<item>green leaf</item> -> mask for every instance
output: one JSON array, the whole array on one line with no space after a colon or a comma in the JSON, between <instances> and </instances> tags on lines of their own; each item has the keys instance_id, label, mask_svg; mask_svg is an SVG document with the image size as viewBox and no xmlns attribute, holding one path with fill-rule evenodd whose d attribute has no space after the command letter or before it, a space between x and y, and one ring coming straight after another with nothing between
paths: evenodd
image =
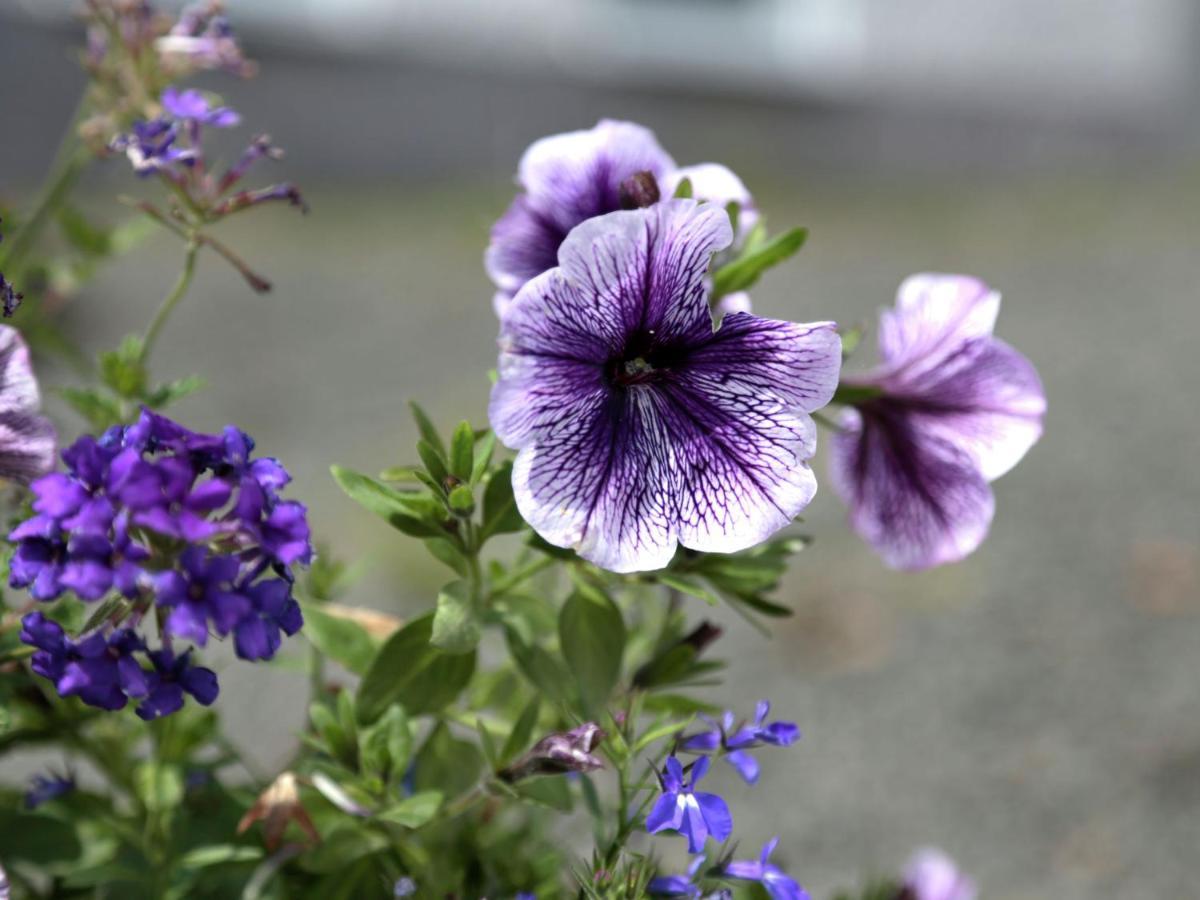
<instances>
[{"instance_id":1,"label":"green leaf","mask_svg":"<svg viewBox=\"0 0 1200 900\"><path fill-rule=\"evenodd\" d=\"M108 620L113 619L113 625L124 619L131 609L131 604L119 595L104 600L91 614L81 629L81 633L89 632L97 628Z\"/></svg>"},{"instance_id":2,"label":"green leaf","mask_svg":"<svg viewBox=\"0 0 1200 900\"><path fill-rule=\"evenodd\" d=\"M720 297L730 293L747 289L754 284L767 269L781 263L799 250L807 240L808 232L806 228L793 228L742 254L738 259L718 269L713 276L713 298Z\"/></svg>"},{"instance_id":3,"label":"green leaf","mask_svg":"<svg viewBox=\"0 0 1200 900\"><path fill-rule=\"evenodd\" d=\"M685 576L675 575L669 572L658 572L657 579L661 584L685 594L703 600L711 605L718 605L718 599L714 594L698 582Z\"/></svg>"},{"instance_id":4,"label":"green leaf","mask_svg":"<svg viewBox=\"0 0 1200 900\"><path fill-rule=\"evenodd\" d=\"M402 533L417 537L444 537L444 532L437 526L414 515L415 510L404 494L376 480L335 464L331 469L332 476L346 494L365 508L379 516Z\"/></svg>"},{"instance_id":5,"label":"green leaf","mask_svg":"<svg viewBox=\"0 0 1200 900\"><path fill-rule=\"evenodd\" d=\"M537 644L526 642L516 629L510 627L505 629L509 652L517 667L533 686L553 702L567 706L572 703L571 678L570 673L562 661L548 652Z\"/></svg>"},{"instance_id":6,"label":"green leaf","mask_svg":"<svg viewBox=\"0 0 1200 900\"><path fill-rule=\"evenodd\" d=\"M380 813L377 819L412 829L418 828L432 820L441 806L443 795L440 791L432 790L414 794Z\"/></svg>"},{"instance_id":7,"label":"green leaf","mask_svg":"<svg viewBox=\"0 0 1200 900\"><path fill-rule=\"evenodd\" d=\"M677 683L686 679L692 671L697 656L695 648L687 644L677 644L661 653L640 669L636 673L635 683L638 687L653 688Z\"/></svg>"},{"instance_id":8,"label":"green leaf","mask_svg":"<svg viewBox=\"0 0 1200 900\"><path fill-rule=\"evenodd\" d=\"M481 542L497 534L517 532L524 528L524 522L517 509L512 489L512 462L505 462L492 473L485 489L483 505L483 521L480 538Z\"/></svg>"},{"instance_id":9,"label":"green leaf","mask_svg":"<svg viewBox=\"0 0 1200 900\"><path fill-rule=\"evenodd\" d=\"M424 439L417 443L417 452L428 473L435 482L444 486L449 473L444 455Z\"/></svg>"},{"instance_id":10,"label":"green leaf","mask_svg":"<svg viewBox=\"0 0 1200 900\"><path fill-rule=\"evenodd\" d=\"M476 716L476 730L480 737L480 744L489 767L495 770L499 765L499 752L496 746L494 737L485 724L482 717Z\"/></svg>"},{"instance_id":11,"label":"green leaf","mask_svg":"<svg viewBox=\"0 0 1200 900\"><path fill-rule=\"evenodd\" d=\"M59 389L61 397L77 412L85 419L94 431L103 431L115 424L119 424L123 420L120 404L116 399L96 388L81 388L66 387Z\"/></svg>"},{"instance_id":12,"label":"green leaf","mask_svg":"<svg viewBox=\"0 0 1200 900\"><path fill-rule=\"evenodd\" d=\"M337 759L351 768L356 765L357 748L354 741L340 722L338 716L323 702L318 701L311 704L309 710L309 716L315 730L330 753Z\"/></svg>"},{"instance_id":13,"label":"green leaf","mask_svg":"<svg viewBox=\"0 0 1200 900\"><path fill-rule=\"evenodd\" d=\"M693 186L690 178L684 177L678 184L675 190L673 197L677 199L689 199L693 197Z\"/></svg>"},{"instance_id":14,"label":"green leaf","mask_svg":"<svg viewBox=\"0 0 1200 900\"><path fill-rule=\"evenodd\" d=\"M479 443L474 452L474 464L472 469L470 481L472 485L479 484L492 460L496 444L496 437L493 431L487 430L479 440Z\"/></svg>"},{"instance_id":15,"label":"green leaf","mask_svg":"<svg viewBox=\"0 0 1200 900\"><path fill-rule=\"evenodd\" d=\"M670 722L650 729L635 741L631 752L636 755L656 741L683 731L687 726L688 722Z\"/></svg>"},{"instance_id":16,"label":"green leaf","mask_svg":"<svg viewBox=\"0 0 1200 900\"><path fill-rule=\"evenodd\" d=\"M376 653L376 643L357 622L329 615L317 605L305 602L302 606L304 621L303 634L321 653L337 662L356 675L363 676L368 669Z\"/></svg>"},{"instance_id":17,"label":"green leaf","mask_svg":"<svg viewBox=\"0 0 1200 900\"><path fill-rule=\"evenodd\" d=\"M468 585L463 581L454 581L442 588L437 599L437 608L434 615L430 642L445 652L455 654L473 651L481 637L482 627L478 612L470 596Z\"/></svg>"},{"instance_id":18,"label":"green leaf","mask_svg":"<svg viewBox=\"0 0 1200 900\"><path fill-rule=\"evenodd\" d=\"M427 614L414 620L391 636L378 653L359 686L357 708L359 723L375 722L393 703L401 703L410 715L419 715L439 710L454 700L470 680L474 672L476 660L474 652L449 654L431 645L433 614Z\"/></svg>"},{"instance_id":19,"label":"green leaf","mask_svg":"<svg viewBox=\"0 0 1200 900\"><path fill-rule=\"evenodd\" d=\"M720 707L682 695L653 693L644 696L644 705L647 712L683 716L688 716L698 713L713 715L720 713Z\"/></svg>"},{"instance_id":20,"label":"green leaf","mask_svg":"<svg viewBox=\"0 0 1200 900\"><path fill-rule=\"evenodd\" d=\"M431 446L440 456L445 457L446 451L438 431L429 417L422 408L414 401L410 401L409 406L420 435L421 439Z\"/></svg>"},{"instance_id":21,"label":"green leaf","mask_svg":"<svg viewBox=\"0 0 1200 900\"><path fill-rule=\"evenodd\" d=\"M35 813L24 813L13 810L0 808L0 834L3 838L4 865L20 860L39 865L77 859L82 851L75 829L65 822Z\"/></svg>"},{"instance_id":22,"label":"green leaf","mask_svg":"<svg viewBox=\"0 0 1200 900\"><path fill-rule=\"evenodd\" d=\"M175 808L182 801L184 785L182 775L178 767L153 761L149 761L139 765L134 771L134 782L138 795L147 809L152 812L162 812Z\"/></svg>"},{"instance_id":23,"label":"green leaf","mask_svg":"<svg viewBox=\"0 0 1200 900\"><path fill-rule=\"evenodd\" d=\"M415 786L417 791L440 790L446 797L455 797L470 789L477 784L484 767L484 760L478 748L473 743L454 737L444 722L440 722L435 727L418 753L415 762Z\"/></svg>"},{"instance_id":24,"label":"green leaf","mask_svg":"<svg viewBox=\"0 0 1200 900\"><path fill-rule=\"evenodd\" d=\"M140 399L143 395L146 384L147 373L141 359L142 349L142 339L136 335L127 335L116 351L106 351L99 354L99 367L101 380L119 396L129 399Z\"/></svg>"},{"instance_id":25,"label":"green leaf","mask_svg":"<svg viewBox=\"0 0 1200 900\"><path fill-rule=\"evenodd\" d=\"M434 558L446 565L462 577L467 577L469 570L469 565L466 557L458 544L446 537L425 538L424 544Z\"/></svg>"},{"instance_id":26,"label":"green leaf","mask_svg":"<svg viewBox=\"0 0 1200 900\"><path fill-rule=\"evenodd\" d=\"M461 481L466 482L470 480L474 465L474 453L475 433L469 422L463 420L456 428L452 436L449 460L449 472Z\"/></svg>"},{"instance_id":27,"label":"green leaf","mask_svg":"<svg viewBox=\"0 0 1200 900\"><path fill-rule=\"evenodd\" d=\"M108 256L112 251L111 229L91 223L76 207L65 205L58 210L58 221L64 237L73 248L88 256Z\"/></svg>"},{"instance_id":28,"label":"green leaf","mask_svg":"<svg viewBox=\"0 0 1200 900\"><path fill-rule=\"evenodd\" d=\"M225 864L254 861L262 858L263 852L261 848L234 844L217 844L197 847L187 852L177 861L182 868L202 868Z\"/></svg>"},{"instance_id":29,"label":"green leaf","mask_svg":"<svg viewBox=\"0 0 1200 900\"><path fill-rule=\"evenodd\" d=\"M533 731L536 726L540 711L540 697L535 695L522 711L505 742L500 754L501 761L505 763L509 762L522 752L530 743Z\"/></svg>"},{"instance_id":30,"label":"green leaf","mask_svg":"<svg viewBox=\"0 0 1200 900\"><path fill-rule=\"evenodd\" d=\"M448 504L452 512L461 517L469 518L473 512L475 505L473 493L469 485L464 483L456 486L451 490L448 499Z\"/></svg>"},{"instance_id":31,"label":"green leaf","mask_svg":"<svg viewBox=\"0 0 1200 900\"><path fill-rule=\"evenodd\" d=\"M182 399L206 387L206 380L199 376L193 375L160 386L151 392L147 399L147 405L154 409L160 409L172 405Z\"/></svg>"},{"instance_id":32,"label":"green leaf","mask_svg":"<svg viewBox=\"0 0 1200 900\"><path fill-rule=\"evenodd\" d=\"M566 778L559 776L550 776L523 781L515 786L517 793L524 798L556 810L560 812L570 812L573 807L573 800L570 789L570 783Z\"/></svg>"},{"instance_id":33,"label":"green leaf","mask_svg":"<svg viewBox=\"0 0 1200 900\"><path fill-rule=\"evenodd\" d=\"M564 605L559 617L559 633L563 656L567 660L579 686L584 716L591 718L599 717L618 680L626 638L625 626L620 612L611 599L597 591L580 590L573 592Z\"/></svg>"}]
</instances>

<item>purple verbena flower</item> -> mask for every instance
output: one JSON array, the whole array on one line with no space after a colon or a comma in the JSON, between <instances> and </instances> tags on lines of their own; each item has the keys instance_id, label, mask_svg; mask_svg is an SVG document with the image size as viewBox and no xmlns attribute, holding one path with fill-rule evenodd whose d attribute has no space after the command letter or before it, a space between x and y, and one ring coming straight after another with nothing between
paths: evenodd
<instances>
[{"instance_id":1,"label":"purple verbena flower","mask_svg":"<svg viewBox=\"0 0 1200 900\"><path fill-rule=\"evenodd\" d=\"M135 710L140 719L151 720L176 712L183 706L185 692L202 705L212 705L218 695L219 687L215 673L209 669L191 664L190 651L177 656L168 645L164 644L163 648L147 653L154 669L149 674L149 689L146 697Z\"/></svg>"},{"instance_id":2,"label":"purple verbena flower","mask_svg":"<svg viewBox=\"0 0 1200 900\"><path fill-rule=\"evenodd\" d=\"M49 776L38 774L31 779L30 785L24 796L24 804L27 809L35 809L45 803L69 793L75 789L76 785L74 779L68 776Z\"/></svg>"},{"instance_id":3,"label":"purple verbena flower","mask_svg":"<svg viewBox=\"0 0 1200 900\"><path fill-rule=\"evenodd\" d=\"M514 496L522 516L551 545L574 548L584 559L616 572L663 568L680 545L700 551L730 553L755 545L791 522L812 498L817 484L807 461L815 451L815 428L809 414L830 401L840 368L840 339L832 323L800 325L739 314L728 316L715 332L702 281L712 252L728 245L732 235L727 214L720 206L681 199L593 218L573 230L559 249L559 264L522 287L502 322L498 381L492 392L489 415L499 439L519 451L513 471Z\"/></svg>"},{"instance_id":4,"label":"purple verbena flower","mask_svg":"<svg viewBox=\"0 0 1200 900\"><path fill-rule=\"evenodd\" d=\"M40 414L40 393L32 368L29 350L16 328L0 325L0 477L25 484L53 469L56 449L56 434L51 422Z\"/></svg>"},{"instance_id":5,"label":"purple verbena flower","mask_svg":"<svg viewBox=\"0 0 1200 900\"><path fill-rule=\"evenodd\" d=\"M935 848L926 848L916 852L905 868L902 897L906 900L975 900L977 889L973 881L963 874L952 859L942 851Z\"/></svg>"},{"instance_id":6,"label":"purple verbena flower","mask_svg":"<svg viewBox=\"0 0 1200 900\"><path fill-rule=\"evenodd\" d=\"M757 704L755 719L736 728L733 712L726 710L720 723L709 719L711 727L707 730L685 737L680 744L681 749L696 752L713 752L719 749L726 750L722 758L731 765L747 783L754 784L759 779L760 769L757 759L747 751L765 744L777 746L787 746L795 742L801 734L795 723L785 721L765 722L771 706L767 700L762 700Z\"/></svg>"},{"instance_id":7,"label":"purple verbena flower","mask_svg":"<svg viewBox=\"0 0 1200 900\"><path fill-rule=\"evenodd\" d=\"M194 123L219 128L227 128L237 126L241 120L240 114L230 108L213 106L203 93L194 89L179 90L170 86L161 94L161 103L167 115L179 121Z\"/></svg>"},{"instance_id":8,"label":"purple verbena flower","mask_svg":"<svg viewBox=\"0 0 1200 900\"><path fill-rule=\"evenodd\" d=\"M965 276L924 274L911 277L901 285L894 310L882 313L879 338L880 365L868 374L844 381L859 397L839 418L840 431L832 439L831 474L835 487L849 505L851 525L893 568L916 570L962 559L982 543L994 514L994 498L989 483L1011 469L1040 437L1046 400L1038 374L1028 359L992 335L1001 297L980 281Z\"/></svg>"},{"instance_id":9,"label":"purple verbena flower","mask_svg":"<svg viewBox=\"0 0 1200 900\"><path fill-rule=\"evenodd\" d=\"M766 843L758 860L735 860L728 863L723 871L726 876L734 878L759 882L766 890L773 900L809 900L809 895L799 884L768 859L779 842L777 836Z\"/></svg>"},{"instance_id":10,"label":"purple verbena flower","mask_svg":"<svg viewBox=\"0 0 1200 900\"><path fill-rule=\"evenodd\" d=\"M199 70L222 70L241 77L248 77L254 74L256 66L246 59L236 39L233 28L223 13L223 4L215 0L197 3L184 9L175 25L155 43L156 49L167 66L182 73Z\"/></svg>"},{"instance_id":11,"label":"purple verbena flower","mask_svg":"<svg viewBox=\"0 0 1200 900\"><path fill-rule=\"evenodd\" d=\"M235 557L211 554L203 546L188 546L180 556L180 569L165 571L154 576L154 590L158 604L171 609L164 626L167 633L203 646L207 643L209 623L220 636L228 635L239 621L251 612L251 602L236 586L241 564Z\"/></svg>"},{"instance_id":12,"label":"purple verbena flower","mask_svg":"<svg viewBox=\"0 0 1200 900\"><path fill-rule=\"evenodd\" d=\"M32 671L53 682L60 697L77 696L86 704L109 710L123 709L129 698L145 697L149 690L148 675L134 657L134 653L145 649L144 642L130 629L118 629L107 635L96 631L76 641L66 636L62 627L38 611L23 616L20 640L37 648L31 659Z\"/></svg>"},{"instance_id":13,"label":"purple verbena flower","mask_svg":"<svg viewBox=\"0 0 1200 900\"><path fill-rule=\"evenodd\" d=\"M690 853L696 853L702 850L709 835L718 841L725 841L732 832L732 817L724 800L716 794L696 792L695 787L708 771L709 757L700 757L692 765L690 776L686 781L683 769L677 757L671 756L666 759L665 769L661 776L662 794L655 803L646 819L646 829L651 834L666 830L674 830L686 836Z\"/></svg>"},{"instance_id":14,"label":"purple verbena flower","mask_svg":"<svg viewBox=\"0 0 1200 900\"><path fill-rule=\"evenodd\" d=\"M169 119L161 117L149 120L140 120L133 123L132 131L118 136L110 144L110 149L119 152L124 152L138 175L145 176L159 172L172 174L178 166L192 166L196 158L196 150L178 145L180 133L179 125Z\"/></svg>"},{"instance_id":15,"label":"purple verbena flower","mask_svg":"<svg viewBox=\"0 0 1200 900\"><path fill-rule=\"evenodd\" d=\"M497 314L503 314L511 300L525 283L558 264L558 249L573 228L590 218L671 198L683 177L691 180L694 197L721 205L737 202L744 212L739 218L738 238L757 220L752 199L737 176L721 165L709 164L679 169L648 129L630 122L602 120L594 128L544 137L524 151L516 179L522 191L493 227L485 259L486 270L497 289L494 299Z\"/></svg>"},{"instance_id":16,"label":"purple verbena flower","mask_svg":"<svg viewBox=\"0 0 1200 900\"><path fill-rule=\"evenodd\" d=\"M680 874L654 877L647 885L647 891L651 896L686 897L701 897L702 889L695 883L695 878L705 861L705 855L696 855L689 865L686 874Z\"/></svg>"}]
</instances>

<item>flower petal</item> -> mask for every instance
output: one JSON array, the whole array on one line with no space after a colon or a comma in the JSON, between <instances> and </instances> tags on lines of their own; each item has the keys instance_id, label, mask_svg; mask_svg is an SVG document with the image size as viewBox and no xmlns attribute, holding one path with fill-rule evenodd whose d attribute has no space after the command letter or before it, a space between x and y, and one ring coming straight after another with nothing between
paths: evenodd
<instances>
[{"instance_id":1,"label":"flower petal","mask_svg":"<svg viewBox=\"0 0 1200 900\"><path fill-rule=\"evenodd\" d=\"M760 774L760 767L756 758L750 753L736 749L725 756L726 761L735 768L744 781L750 784L756 784Z\"/></svg>"},{"instance_id":2,"label":"flower petal","mask_svg":"<svg viewBox=\"0 0 1200 900\"><path fill-rule=\"evenodd\" d=\"M708 793L697 793L693 795L701 810L709 833L716 841L724 841L732 834L733 823L732 816L726 803L719 795Z\"/></svg>"},{"instance_id":3,"label":"flower petal","mask_svg":"<svg viewBox=\"0 0 1200 900\"><path fill-rule=\"evenodd\" d=\"M740 244L741 240L759 222L759 215L752 196L742 181L734 172L723 165L715 163L702 163L673 170L662 179L662 196L672 197L685 177L691 184L693 198L726 207L732 202L738 205L737 235L734 244Z\"/></svg>"},{"instance_id":4,"label":"flower petal","mask_svg":"<svg viewBox=\"0 0 1200 900\"><path fill-rule=\"evenodd\" d=\"M884 407L877 409L845 409L839 421L841 430L832 437L830 472L836 491L849 503L851 526L878 551L888 565L900 569L921 569L961 559L974 550L986 536L994 511L994 496L970 456L952 444L916 432L907 417Z\"/></svg>"},{"instance_id":5,"label":"flower petal","mask_svg":"<svg viewBox=\"0 0 1200 900\"><path fill-rule=\"evenodd\" d=\"M587 307L593 315L610 323L606 331L619 339L611 345L615 352L625 337L638 331L663 337L697 337L711 332L711 317L705 297L704 276L713 253L731 245L732 227L724 208L682 199L660 202L648 208L616 212L583 222L570 233L558 252L561 269L578 298L575 305Z\"/></svg>"},{"instance_id":6,"label":"flower petal","mask_svg":"<svg viewBox=\"0 0 1200 900\"><path fill-rule=\"evenodd\" d=\"M879 352L883 367L881 375L889 380L909 379L936 368L965 342L991 335L1000 304L1000 295L978 279L968 276L925 273L909 277L901 284L894 309L884 311L881 315L879 337Z\"/></svg>"},{"instance_id":7,"label":"flower petal","mask_svg":"<svg viewBox=\"0 0 1200 900\"><path fill-rule=\"evenodd\" d=\"M665 793L658 798L647 817L646 822L647 833L656 833L663 830L679 830L683 821L683 805L680 801L680 795L675 793Z\"/></svg>"},{"instance_id":8,"label":"flower petal","mask_svg":"<svg viewBox=\"0 0 1200 900\"><path fill-rule=\"evenodd\" d=\"M832 324L800 325L739 314L731 315L705 345L690 355L686 366L662 390L672 401L669 430L682 463L676 467L679 484L680 543L702 552L736 552L763 541L795 518L816 493L816 480L806 461L815 453L816 429L808 413L827 404L835 389L840 365L840 339Z\"/></svg>"},{"instance_id":9,"label":"flower petal","mask_svg":"<svg viewBox=\"0 0 1200 900\"><path fill-rule=\"evenodd\" d=\"M1037 371L1029 360L1009 345L996 338L972 343L944 365L935 383L922 379L920 395L911 416L913 429L924 436L952 444L972 457L986 481L994 480L1009 471L1041 436L1046 403L1045 394Z\"/></svg>"}]
</instances>

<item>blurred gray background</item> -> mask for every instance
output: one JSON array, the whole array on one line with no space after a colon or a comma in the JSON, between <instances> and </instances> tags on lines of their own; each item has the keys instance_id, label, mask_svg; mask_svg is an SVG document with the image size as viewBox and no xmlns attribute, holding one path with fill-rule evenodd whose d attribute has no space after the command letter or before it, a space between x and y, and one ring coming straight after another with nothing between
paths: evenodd
<instances>
[{"instance_id":1,"label":"blurred gray background","mask_svg":"<svg viewBox=\"0 0 1200 900\"><path fill-rule=\"evenodd\" d=\"M337 0L240 0L230 11L262 73L252 82L204 78L246 117L244 130L268 130L290 154L276 171L303 184L313 214L263 209L227 225L223 235L277 285L271 295L256 297L214 257L204 257L195 289L166 331L155 360L161 377L203 372L211 386L177 410L195 428L238 422L292 469L317 531L342 555L371 563L351 600L398 613L428 604L442 577L394 533L342 497L326 473L332 461L371 471L410 459L414 436L403 403L417 397L443 418L484 420L496 328L481 260L490 224L510 200L517 157L534 138L616 116L648 124L680 163L721 160L741 174L776 227L805 223L813 234L800 256L755 289L756 311L772 317L870 322L907 273L928 269L976 273L1005 293L998 333L1039 365L1050 400L1045 439L996 488L999 509L990 540L966 563L919 575L890 574L846 528L838 499L823 489L806 518L817 543L798 559L780 597L798 610L768 642L733 618L719 647L732 666L720 699L747 711L763 695L805 731L798 747L770 755L757 790L714 776L730 798L745 846L782 833L780 860L819 897L866 871L889 872L918 844L941 844L982 882L987 900L1196 897L1200 878L1200 662L1200 421L1197 417L1200 247L1200 8L1191 0L509 0ZM0 194L29 200L82 84L69 55L78 31L56 0L0 1ZM70 332L92 352L141 327L173 281L182 248L170 237L156 237L90 287L69 310ZM223 673L222 711L262 770L281 764L304 717L303 676L288 669L231 665ZM101 217L121 218L112 194L139 189L121 160L95 170L86 190ZM851 365L871 362L870 337ZM69 384L71 373L55 369L44 380Z\"/></svg>"}]
</instances>

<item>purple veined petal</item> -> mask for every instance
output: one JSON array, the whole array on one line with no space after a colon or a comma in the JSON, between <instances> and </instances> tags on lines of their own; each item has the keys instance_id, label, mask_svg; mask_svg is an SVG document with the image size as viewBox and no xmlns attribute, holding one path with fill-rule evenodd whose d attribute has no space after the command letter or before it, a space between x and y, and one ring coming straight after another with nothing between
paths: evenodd
<instances>
[{"instance_id":1,"label":"purple veined petal","mask_svg":"<svg viewBox=\"0 0 1200 900\"><path fill-rule=\"evenodd\" d=\"M693 794L679 794L683 814L681 824L678 830L688 839L688 849L690 853L697 853L703 849L709 835L709 827L697 795Z\"/></svg>"},{"instance_id":2,"label":"purple veined petal","mask_svg":"<svg viewBox=\"0 0 1200 900\"><path fill-rule=\"evenodd\" d=\"M752 196L742 181L734 172L723 165L715 163L702 163L672 170L662 180L662 192L665 197L673 196L682 180L687 177L692 186L692 195L695 199L710 202L725 208L729 203L735 203L739 206L737 234L734 241L736 247L744 237L759 222L759 215Z\"/></svg>"},{"instance_id":3,"label":"purple veined petal","mask_svg":"<svg viewBox=\"0 0 1200 900\"><path fill-rule=\"evenodd\" d=\"M33 371L29 349L17 329L7 325L0 325L0 413L27 413L36 410L40 404L40 392Z\"/></svg>"},{"instance_id":4,"label":"purple veined petal","mask_svg":"<svg viewBox=\"0 0 1200 900\"><path fill-rule=\"evenodd\" d=\"M716 841L724 841L732 834L733 823L732 816L726 803L719 795L708 793L698 793L692 794L702 813L709 833Z\"/></svg>"},{"instance_id":5,"label":"purple veined petal","mask_svg":"<svg viewBox=\"0 0 1200 900\"><path fill-rule=\"evenodd\" d=\"M0 413L0 476L26 485L54 469L58 435L49 420L34 412L20 412L11 411ZM4 396L0 389L0 399Z\"/></svg>"},{"instance_id":6,"label":"purple veined petal","mask_svg":"<svg viewBox=\"0 0 1200 900\"><path fill-rule=\"evenodd\" d=\"M807 462L816 451L816 428L808 413L826 404L835 389L840 363L840 339L832 324L801 326L739 314L728 317L709 343L691 354L681 372L662 389L671 400L668 431L672 436L678 452L680 541L686 547L704 552L732 553L755 545L792 522L816 494L816 478Z\"/></svg>"},{"instance_id":7,"label":"purple veined petal","mask_svg":"<svg viewBox=\"0 0 1200 900\"><path fill-rule=\"evenodd\" d=\"M568 235L559 250L559 264L569 285L598 315L610 320L622 338L638 331L657 335L658 339L690 337L711 332L711 317L705 297L704 277L712 254L731 245L732 227L724 208L683 199L663 201L645 209L615 212L583 222Z\"/></svg>"},{"instance_id":8,"label":"purple veined petal","mask_svg":"<svg viewBox=\"0 0 1200 900\"><path fill-rule=\"evenodd\" d=\"M545 137L532 144L523 154L518 167L518 182L525 191L532 205L565 233L584 220L620 209L619 189L621 182L637 172L648 171L659 180L675 167L673 159L662 149L651 130L631 122L602 119L594 128Z\"/></svg>"},{"instance_id":9,"label":"purple veined petal","mask_svg":"<svg viewBox=\"0 0 1200 900\"><path fill-rule=\"evenodd\" d=\"M952 445L916 435L905 416L890 415L886 408L875 413L846 408L839 418L840 430L831 438L830 475L836 491L849 504L851 526L895 569L918 570L962 559L977 548L987 534L994 512L994 496L970 456Z\"/></svg>"},{"instance_id":10,"label":"purple veined petal","mask_svg":"<svg viewBox=\"0 0 1200 900\"><path fill-rule=\"evenodd\" d=\"M1000 306L1000 295L978 279L969 276L925 273L908 277L899 288L895 307L880 314L879 353L882 364L879 377L892 382L914 378L939 366L945 358L966 342L991 335Z\"/></svg>"},{"instance_id":11,"label":"purple veined petal","mask_svg":"<svg viewBox=\"0 0 1200 900\"><path fill-rule=\"evenodd\" d=\"M1016 465L1042 434L1042 420L1046 410L1045 393L1036 369L1028 359L1004 342L993 338L970 345L946 362L941 370L908 391L919 391L913 402L911 417L913 430L922 436L952 444L972 456L986 481L995 480Z\"/></svg>"},{"instance_id":12,"label":"purple veined petal","mask_svg":"<svg viewBox=\"0 0 1200 900\"><path fill-rule=\"evenodd\" d=\"M646 820L646 831L651 834L666 830L679 830L683 824L684 808L683 795L672 792L668 792L661 795L655 802Z\"/></svg>"},{"instance_id":13,"label":"purple veined petal","mask_svg":"<svg viewBox=\"0 0 1200 900\"><path fill-rule=\"evenodd\" d=\"M719 298L713 310L714 317L719 323L726 317L738 313L752 314L752 302L749 293L742 291L726 294Z\"/></svg>"},{"instance_id":14,"label":"purple veined petal","mask_svg":"<svg viewBox=\"0 0 1200 900\"><path fill-rule=\"evenodd\" d=\"M760 773L760 767L756 758L750 753L740 750L736 750L727 754L724 758L749 785L757 783Z\"/></svg>"},{"instance_id":15,"label":"purple veined petal","mask_svg":"<svg viewBox=\"0 0 1200 900\"><path fill-rule=\"evenodd\" d=\"M556 266L558 249L570 229L562 229L551 220L535 211L528 197L522 195L515 198L509 207L493 226L491 232L491 241L485 253L484 264L488 276L498 288L493 303L497 315L503 318L513 297L525 284L544 272Z\"/></svg>"}]
</instances>

